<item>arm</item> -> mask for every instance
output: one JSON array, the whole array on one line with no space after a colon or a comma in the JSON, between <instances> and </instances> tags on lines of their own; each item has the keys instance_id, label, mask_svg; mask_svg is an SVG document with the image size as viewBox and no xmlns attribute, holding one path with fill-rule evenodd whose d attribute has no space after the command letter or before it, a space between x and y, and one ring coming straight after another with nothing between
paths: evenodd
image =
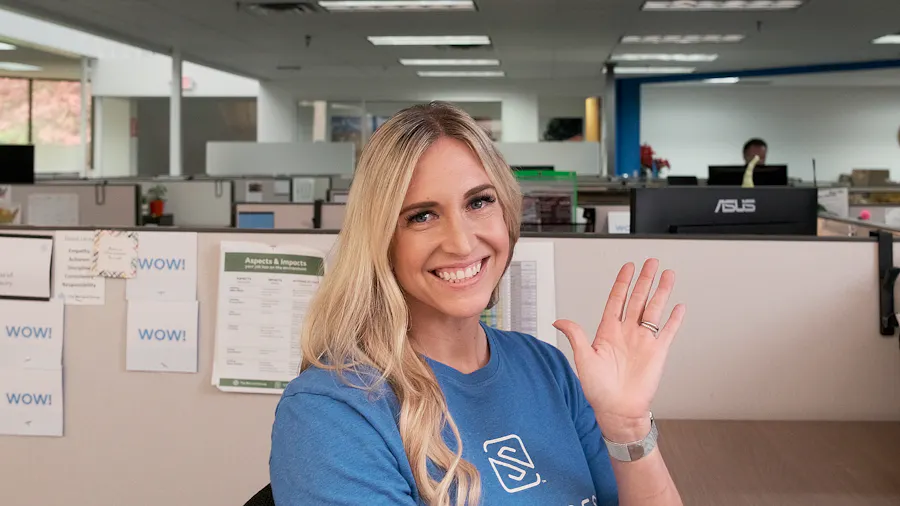
<instances>
[{"instance_id":1,"label":"arm","mask_svg":"<svg viewBox=\"0 0 900 506\"><path fill-rule=\"evenodd\" d=\"M643 440L650 432L649 409L659 384L669 348L684 316L684 307L678 304L663 326L663 310L674 286L674 272L662 272L656 292L650 297L658 266L658 260L650 259L645 264L629 298L628 293L634 274L634 265L629 263L621 269L613 286L594 339L590 342L579 325L567 320L559 320L554 325L566 335L573 349L576 367L585 397L604 436L615 443L628 443ZM619 501L624 506L679 506L683 503L658 448L634 462L621 462L611 458L619 494Z\"/></svg>"},{"instance_id":2,"label":"arm","mask_svg":"<svg viewBox=\"0 0 900 506\"><path fill-rule=\"evenodd\" d=\"M376 428L359 412L344 402L323 395L300 393L282 398L277 409L272 435L272 447L270 459L270 475L276 506L303 506L311 504L323 506L345 506L358 505L363 497L368 506L415 506L410 483L403 475L397 458Z\"/></svg>"},{"instance_id":3,"label":"arm","mask_svg":"<svg viewBox=\"0 0 900 506\"><path fill-rule=\"evenodd\" d=\"M619 491L619 501L623 506L664 505L683 505L682 501L665 463L658 446L648 455L634 462L622 462L611 458L612 465ZM642 440L650 431L650 416L634 420L605 420L603 425L609 429L603 432L604 436L612 442L625 443Z\"/></svg>"}]
</instances>

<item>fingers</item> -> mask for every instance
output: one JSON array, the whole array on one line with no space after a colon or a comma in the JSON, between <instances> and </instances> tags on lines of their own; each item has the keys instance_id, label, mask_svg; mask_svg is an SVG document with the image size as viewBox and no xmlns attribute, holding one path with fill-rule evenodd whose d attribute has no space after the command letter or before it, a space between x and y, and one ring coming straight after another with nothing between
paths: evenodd
<instances>
[{"instance_id":1,"label":"fingers","mask_svg":"<svg viewBox=\"0 0 900 506\"><path fill-rule=\"evenodd\" d=\"M590 344L587 337L584 332L578 324L569 320L558 320L552 325L566 336L574 352L577 354L590 350Z\"/></svg>"},{"instance_id":2,"label":"fingers","mask_svg":"<svg viewBox=\"0 0 900 506\"><path fill-rule=\"evenodd\" d=\"M659 266L659 260L652 258L645 261L641 271L627 304L627 311L625 315L625 321L639 323L641 316L645 309L650 292Z\"/></svg>"},{"instance_id":3,"label":"fingers","mask_svg":"<svg viewBox=\"0 0 900 506\"><path fill-rule=\"evenodd\" d=\"M602 316L602 321L621 321L625 305L628 295L628 291L634 274L635 266L629 262L621 268L614 283Z\"/></svg>"},{"instance_id":4,"label":"fingers","mask_svg":"<svg viewBox=\"0 0 900 506\"><path fill-rule=\"evenodd\" d=\"M668 320L659 333L659 340L663 342L666 346L670 345L677 333L683 321L686 310L685 306L681 304L677 304L673 309Z\"/></svg>"},{"instance_id":5,"label":"fingers","mask_svg":"<svg viewBox=\"0 0 900 506\"><path fill-rule=\"evenodd\" d=\"M660 326L663 312L675 283L675 276L674 271L667 270L662 273L656 290L648 303L641 316L639 316L639 320L650 322Z\"/></svg>"}]
</instances>

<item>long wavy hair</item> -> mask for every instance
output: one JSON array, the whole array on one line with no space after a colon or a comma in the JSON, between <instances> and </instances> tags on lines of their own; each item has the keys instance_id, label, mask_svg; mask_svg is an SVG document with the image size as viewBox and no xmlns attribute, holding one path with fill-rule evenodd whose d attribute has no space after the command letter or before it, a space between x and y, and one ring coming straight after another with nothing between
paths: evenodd
<instances>
[{"instance_id":1,"label":"long wavy hair","mask_svg":"<svg viewBox=\"0 0 900 506\"><path fill-rule=\"evenodd\" d=\"M404 293L392 271L390 256L393 239L402 205L415 168L422 155L438 138L447 137L464 142L479 159L496 191L510 238L510 256L519 236L522 197L519 186L509 167L488 136L465 111L447 103L433 102L400 111L377 130L362 152L349 195L345 220L339 236L335 256L311 304L301 337L303 356L301 371L314 367L354 374L362 368L374 368L381 376L365 387L375 389L386 382L399 400L399 430L421 499L430 506L475 506L481 501L481 482L476 467L462 458L462 440L435 375L422 356L415 352L408 339L409 315ZM442 436L448 427L456 442L452 450ZM439 478L429 473L429 463L441 471ZM496 286L490 304L496 302L498 290Z\"/></svg>"}]
</instances>

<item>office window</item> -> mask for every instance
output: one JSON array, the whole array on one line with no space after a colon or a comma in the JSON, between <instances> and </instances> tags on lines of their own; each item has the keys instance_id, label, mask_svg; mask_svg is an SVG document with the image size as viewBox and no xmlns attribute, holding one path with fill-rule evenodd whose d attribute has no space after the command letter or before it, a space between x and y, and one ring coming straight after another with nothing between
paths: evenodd
<instances>
[{"instance_id":1,"label":"office window","mask_svg":"<svg viewBox=\"0 0 900 506\"><path fill-rule=\"evenodd\" d=\"M81 85L80 81L60 81L34 80L32 91L32 111L31 115L32 129L32 142L36 145L52 145L71 146L80 144ZM88 94L88 120L87 139L90 143L91 128L92 122L90 116L90 94Z\"/></svg>"},{"instance_id":2,"label":"office window","mask_svg":"<svg viewBox=\"0 0 900 506\"><path fill-rule=\"evenodd\" d=\"M29 81L24 79L0 78L0 144L29 144Z\"/></svg>"}]
</instances>

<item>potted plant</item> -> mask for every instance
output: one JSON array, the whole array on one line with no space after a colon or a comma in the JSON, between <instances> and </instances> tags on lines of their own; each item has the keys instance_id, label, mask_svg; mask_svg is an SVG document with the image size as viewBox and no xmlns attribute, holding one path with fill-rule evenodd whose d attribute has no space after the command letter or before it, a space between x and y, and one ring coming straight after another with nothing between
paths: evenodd
<instances>
[{"instance_id":1,"label":"potted plant","mask_svg":"<svg viewBox=\"0 0 900 506\"><path fill-rule=\"evenodd\" d=\"M149 207L150 215L154 217L162 216L164 214L165 198L168 189L162 185L156 185L148 190L147 194L149 201Z\"/></svg>"}]
</instances>

